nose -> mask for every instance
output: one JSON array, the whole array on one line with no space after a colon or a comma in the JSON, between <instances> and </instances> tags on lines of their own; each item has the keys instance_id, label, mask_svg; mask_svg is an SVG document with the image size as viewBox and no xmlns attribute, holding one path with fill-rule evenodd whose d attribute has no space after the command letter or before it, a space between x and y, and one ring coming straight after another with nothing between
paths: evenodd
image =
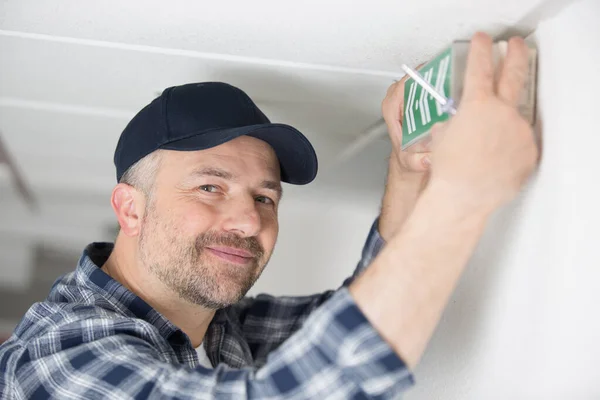
<instances>
[{"instance_id":1,"label":"nose","mask_svg":"<svg viewBox=\"0 0 600 400\"><path fill-rule=\"evenodd\" d=\"M257 236L261 228L261 220L255 199L249 196L242 199L232 200L230 202L228 211L223 225L223 229L228 232L235 233L239 236L244 237L250 237Z\"/></svg>"}]
</instances>

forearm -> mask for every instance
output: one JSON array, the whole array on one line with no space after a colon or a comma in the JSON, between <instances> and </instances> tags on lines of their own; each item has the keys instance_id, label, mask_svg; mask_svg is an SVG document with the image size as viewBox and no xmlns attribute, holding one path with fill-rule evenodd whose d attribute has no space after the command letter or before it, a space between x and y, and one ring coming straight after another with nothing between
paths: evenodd
<instances>
[{"instance_id":1,"label":"forearm","mask_svg":"<svg viewBox=\"0 0 600 400\"><path fill-rule=\"evenodd\" d=\"M401 172L397 160L397 156L393 151L389 160L388 174L385 191L382 202L381 211L379 221L379 233L386 242L397 232L404 223L414 208L419 196L422 192L427 183L427 177L424 173L410 172Z\"/></svg>"},{"instance_id":2,"label":"forearm","mask_svg":"<svg viewBox=\"0 0 600 400\"><path fill-rule=\"evenodd\" d=\"M420 358L447 302L483 231L489 212L465 212L463 207L456 207L445 190L430 186L425 190L401 229L392 237L367 271L350 286L350 291L359 307L374 326L409 366L415 366Z\"/></svg>"}]
</instances>

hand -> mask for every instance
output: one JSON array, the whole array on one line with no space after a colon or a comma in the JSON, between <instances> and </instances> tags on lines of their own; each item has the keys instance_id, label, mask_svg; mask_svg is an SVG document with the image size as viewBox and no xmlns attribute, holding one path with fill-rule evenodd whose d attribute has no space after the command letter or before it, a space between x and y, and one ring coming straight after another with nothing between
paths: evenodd
<instances>
[{"instance_id":1,"label":"hand","mask_svg":"<svg viewBox=\"0 0 600 400\"><path fill-rule=\"evenodd\" d=\"M382 112L387 125L392 145L392 150L389 162L388 174L385 192L383 199L379 221L379 232L383 239L387 241L399 230L412 212L419 197L427 185L429 177L430 153L428 141L423 141L412 146L406 151L401 151L402 123L402 117L404 105L404 86L407 76L390 87L382 104Z\"/></svg>"},{"instance_id":2,"label":"hand","mask_svg":"<svg viewBox=\"0 0 600 400\"><path fill-rule=\"evenodd\" d=\"M405 177L409 176L416 177L421 179L425 177L429 169L430 161L430 142L425 140L415 144L405 151L401 151L402 135L402 124L404 104L404 86L408 76L406 75L399 81L390 86L382 103L382 113L387 126L392 144L392 162L396 161L396 165L390 164L390 168L397 167L400 174ZM421 64L416 68L418 69L425 64Z\"/></svg>"},{"instance_id":3,"label":"hand","mask_svg":"<svg viewBox=\"0 0 600 400\"><path fill-rule=\"evenodd\" d=\"M459 205L467 212L478 208L485 212L490 212L514 198L535 167L539 155L532 128L516 109L528 70L528 53L526 43L520 38L514 38L509 41L507 54L496 84L493 79L495 74L492 58L492 40L487 34L477 33L472 40L467 63L464 92L457 114L451 118L441 133L433 136L430 187L443 187L444 196Z\"/></svg>"}]
</instances>

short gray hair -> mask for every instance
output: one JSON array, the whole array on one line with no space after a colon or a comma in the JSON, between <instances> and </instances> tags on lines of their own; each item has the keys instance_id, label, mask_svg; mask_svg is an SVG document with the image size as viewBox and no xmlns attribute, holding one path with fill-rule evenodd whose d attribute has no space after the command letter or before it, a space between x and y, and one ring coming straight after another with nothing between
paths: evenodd
<instances>
[{"instance_id":1,"label":"short gray hair","mask_svg":"<svg viewBox=\"0 0 600 400\"><path fill-rule=\"evenodd\" d=\"M148 199L151 198L157 172L161 162L162 154L162 150L156 150L139 160L126 170L119 182L127 184L143 192Z\"/></svg>"}]
</instances>

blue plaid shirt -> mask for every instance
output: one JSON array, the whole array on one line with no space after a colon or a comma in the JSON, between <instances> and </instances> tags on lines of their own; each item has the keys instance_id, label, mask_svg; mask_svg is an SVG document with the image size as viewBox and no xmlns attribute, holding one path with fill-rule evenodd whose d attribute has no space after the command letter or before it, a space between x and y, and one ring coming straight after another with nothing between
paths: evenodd
<instances>
[{"instance_id":1,"label":"blue plaid shirt","mask_svg":"<svg viewBox=\"0 0 600 400\"><path fill-rule=\"evenodd\" d=\"M376 220L369 235L356 271L338 290L305 297L276 297L265 295L244 298L239 303L218 311L210 325L204 340L205 349L214 369L200 366L196 352L185 334L150 306L100 269L112 250L112 243L93 243L86 248L75 271L57 280L46 300L31 307L6 343L0 346L0 398L5 399L135 399L150 398L173 399L384 399L395 398L413 384L413 377L403 362L380 336L361 312L347 290L348 284L371 262L384 243L378 232Z\"/></svg>"}]
</instances>

